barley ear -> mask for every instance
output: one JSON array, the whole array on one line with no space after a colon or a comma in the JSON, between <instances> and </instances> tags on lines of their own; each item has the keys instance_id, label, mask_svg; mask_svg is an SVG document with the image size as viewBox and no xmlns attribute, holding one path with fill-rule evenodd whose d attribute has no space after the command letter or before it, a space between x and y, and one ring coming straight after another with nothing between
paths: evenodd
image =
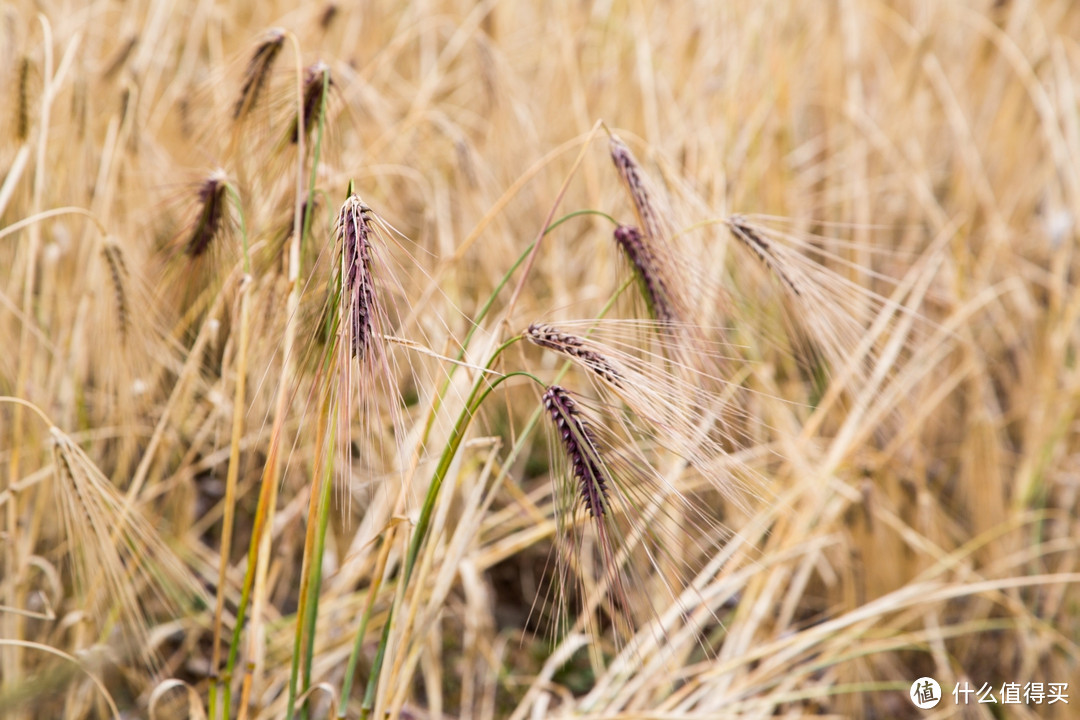
<instances>
[{"instance_id":1,"label":"barley ear","mask_svg":"<svg viewBox=\"0 0 1080 720\"><path fill-rule=\"evenodd\" d=\"M792 278L781 266L771 247L770 243L757 232L740 216L736 215L729 219L728 224L733 236L756 256L768 270L774 274L795 296L801 295L799 288Z\"/></svg>"},{"instance_id":2,"label":"barley ear","mask_svg":"<svg viewBox=\"0 0 1080 720\"><path fill-rule=\"evenodd\" d=\"M28 56L23 56L20 61L19 68L16 119L16 138L21 142L27 139L29 132L29 100L28 96L29 90L30 60Z\"/></svg>"},{"instance_id":3,"label":"barley ear","mask_svg":"<svg viewBox=\"0 0 1080 720\"><path fill-rule=\"evenodd\" d=\"M339 332L349 345L353 357L364 356L375 338L377 308L371 266L372 253L371 242L372 229L368 217L370 210L356 195L351 195L343 205L339 214L337 230L340 259Z\"/></svg>"},{"instance_id":4,"label":"barley ear","mask_svg":"<svg viewBox=\"0 0 1080 720\"><path fill-rule=\"evenodd\" d=\"M205 590L164 541L155 527L136 510L126 506L123 497L80 447L58 428L53 426L54 492L71 559L71 566L80 600L88 604L102 632L117 619L116 611L131 651L139 654L152 669L158 667L159 659L149 641L153 618L162 614L176 618L209 606Z\"/></svg>"},{"instance_id":5,"label":"barley ear","mask_svg":"<svg viewBox=\"0 0 1080 720\"><path fill-rule=\"evenodd\" d=\"M185 247L186 254L193 258L203 255L223 229L227 212L226 197L226 178L223 172L215 171L203 181L198 190L199 210L195 225L188 237Z\"/></svg>"},{"instance_id":6,"label":"barley ear","mask_svg":"<svg viewBox=\"0 0 1080 720\"><path fill-rule=\"evenodd\" d=\"M593 519L605 515L610 504L608 493L610 483L607 470L604 466L597 450L593 432L588 424L579 414L574 400L565 389L557 385L548 386L543 396L543 401L553 423L564 451L571 466L571 472L578 486L582 503ZM598 522L598 527L603 530L603 524Z\"/></svg>"},{"instance_id":7,"label":"barley ear","mask_svg":"<svg viewBox=\"0 0 1080 720\"><path fill-rule=\"evenodd\" d=\"M127 289L127 269L120 246L112 241L107 241L103 249L103 255L109 270L109 276L112 286L116 309L119 332L122 346L126 346L129 333L130 317L130 308Z\"/></svg>"},{"instance_id":8,"label":"barley ear","mask_svg":"<svg viewBox=\"0 0 1080 720\"><path fill-rule=\"evenodd\" d=\"M332 83L329 66L320 61L306 68L303 87L303 125L306 138L314 124L312 120L322 106L324 93ZM299 140L300 118L294 118L289 131L290 142L296 145Z\"/></svg>"},{"instance_id":9,"label":"barley ear","mask_svg":"<svg viewBox=\"0 0 1080 720\"><path fill-rule=\"evenodd\" d=\"M653 241L662 240L665 236L662 218L648 189L644 174L639 163L629 148L618 136L612 135L609 143L610 155L624 186L631 198L639 224L648 238Z\"/></svg>"},{"instance_id":10,"label":"barley ear","mask_svg":"<svg viewBox=\"0 0 1080 720\"><path fill-rule=\"evenodd\" d=\"M562 332L550 325L539 323L531 323L526 332L526 338L537 346L559 352L579 361L604 380L616 388L623 387L623 375L613 362L600 353L585 346L581 337Z\"/></svg>"},{"instance_id":11,"label":"barley ear","mask_svg":"<svg viewBox=\"0 0 1080 720\"><path fill-rule=\"evenodd\" d=\"M241 89L240 95L234 107L233 120L239 120L248 113L256 104L261 91L265 86L274 63L284 45L285 33L281 28L272 28L267 33L254 52L248 64Z\"/></svg>"},{"instance_id":12,"label":"barley ear","mask_svg":"<svg viewBox=\"0 0 1080 720\"><path fill-rule=\"evenodd\" d=\"M642 235L641 231L634 227L619 225L614 232L614 237L619 247L625 255L640 283L642 292L650 311L656 320L664 324L671 324L680 320L673 294L658 255Z\"/></svg>"}]
</instances>

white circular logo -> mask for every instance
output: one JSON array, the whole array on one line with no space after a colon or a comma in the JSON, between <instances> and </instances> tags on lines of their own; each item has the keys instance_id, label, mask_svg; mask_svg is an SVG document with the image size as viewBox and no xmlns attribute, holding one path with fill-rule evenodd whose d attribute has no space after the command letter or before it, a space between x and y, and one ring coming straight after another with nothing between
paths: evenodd
<instances>
[{"instance_id":1,"label":"white circular logo","mask_svg":"<svg viewBox=\"0 0 1080 720\"><path fill-rule=\"evenodd\" d=\"M921 677L914 682L911 686L909 694L912 701L919 709L930 709L935 707L941 700L941 688L938 682L932 678L928 677Z\"/></svg>"}]
</instances>

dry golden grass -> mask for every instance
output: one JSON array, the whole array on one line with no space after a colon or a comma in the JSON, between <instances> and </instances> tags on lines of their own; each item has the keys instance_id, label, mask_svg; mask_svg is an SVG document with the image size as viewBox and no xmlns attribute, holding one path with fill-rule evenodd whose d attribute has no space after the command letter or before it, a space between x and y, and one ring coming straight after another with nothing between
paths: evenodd
<instances>
[{"instance_id":1,"label":"dry golden grass","mask_svg":"<svg viewBox=\"0 0 1080 720\"><path fill-rule=\"evenodd\" d=\"M1080 694L1080 256L1080 9L1067 0L623 2L421 1L406 3L14 2L0 12L0 717L42 717L703 718L784 716L923 717L907 696L916 677L935 676L947 693L935 716L1071 718L1077 703L1000 705L1002 683L1067 683ZM955 706L951 689L992 684L1000 704ZM542 395L553 384L568 389L558 413L543 410Z\"/></svg>"}]
</instances>

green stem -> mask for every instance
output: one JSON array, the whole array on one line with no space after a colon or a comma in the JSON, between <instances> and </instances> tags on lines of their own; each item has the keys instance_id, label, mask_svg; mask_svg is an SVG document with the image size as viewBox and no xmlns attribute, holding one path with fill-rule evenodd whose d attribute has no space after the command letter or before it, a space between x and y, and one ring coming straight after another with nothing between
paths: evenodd
<instances>
[{"instance_id":1,"label":"green stem","mask_svg":"<svg viewBox=\"0 0 1080 720\"><path fill-rule=\"evenodd\" d=\"M222 676L224 684L224 719L228 720L230 714L231 694L231 681L238 653L240 641L254 580L256 561L258 554L258 544L261 540L261 530L265 522L265 514L271 510L266 506L268 497L264 487L260 491L259 503L257 507L255 531L252 537L248 555L248 567L246 571L231 644L225 670ZM325 124L326 94L329 82L329 73L325 72L323 77L324 89L320 110L319 126L308 191L308 209L304 214L304 227L302 231L300 244L310 229L311 207ZM246 231L244 235L245 259L245 267L251 269L247 249ZM243 216L241 212L241 219L243 227ZM296 268L296 277L300 269Z\"/></svg>"},{"instance_id":2,"label":"green stem","mask_svg":"<svg viewBox=\"0 0 1080 720\"><path fill-rule=\"evenodd\" d=\"M317 541L310 571L311 575L308 588L308 600L303 619L303 636L306 642L304 649L304 675L301 688L303 693L307 693L311 686L312 667L318 608L321 584L321 576L331 500L331 491L333 484L332 463L327 463L326 475L323 479L323 484L319 507ZM291 718L294 699L291 698L287 718ZM307 719L307 709L306 704L301 711L301 718ZM333 447L333 437L329 447ZM298 632L298 642L301 637Z\"/></svg>"},{"instance_id":3,"label":"green stem","mask_svg":"<svg viewBox=\"0 0 1080 720\"><path fill-rule=\"evenodd\" d=\"M328 443L322 432L318 433L316 447L325 453L323 462L317 463L314 469L314 481L310 498L302 567L302 579L299 591L300 597L296 615L296 624L288 690L287 718L292 719L296 702L300 663L301 658L306 658L304 682L301 692L306 692L310 684L310 663L316 613L321 581L321 561L323 554L333 469L332 455L336 434L336 425L329 422L331 401L327 396L320 404L319 429L330 427ZM305 705L300 716L306 718L307 710Z\"/></svg>"},{"instance_id":4,"label":"green stem","mask_svg":"<svg viewBox=\"0 0 1080 720\"><path fill-rule=\"evenodd\" d=\"M543 382L529 373L515 372L500 377L483 389L484 375L480 376L473 388L440 459L427 494L407 553L403 577L404 586L408 584L416 558L427 531L441 485L476 410L494 388L510 377L527 376L543 386ZM497 298L514 273L532 254L537 241L533 241L522 253L500 279L477 315L457 354L456 360L462 360L473 337L492 308ZM348 663L339 704L338 717L345 718L357 665L370 616L371 604L361 619ZM371 713L378 677L388 644L393 609L391 608L386 619L364 696L361 716L365 718ZM458 365L454 363L450 368L430 412L422 438L425 442L434 424L435 417L447 392ZM586 215L599 215L617 226L617 221L609 215L598 210L584 209L569 213L550 224L540 237L545 236L570 219ZM505 349L522 338L517 336L498 346L485 367L489 368ZM605 314L614 302L613 298L604 309ZM538 414L529 421L532 426L536 421ZM617 292L616 297L625 289L625 285Z\"/></svg>"},{"instance_id":5,"label":"green stem","mask_svg":"<svg viewBox=\"0 0 1080 720\"><path fill-rule=\"evenodd\" d=\"M483 321L493 306L495 301L514 273L529 256L536 244L534 240L522 253L505 273L492 291L474 320L455 358L458 361L462 360L471 341ZM436 400L431 409L421 441L426 441L435 420L435 416L448 389L458 365L455 363L448 369L447 374ZM601 211L589 209L582 209L567 214L552 223L543 231L545 236L567 221L576 217L588 215L596 215L607 219L614 225L618 225L617 221L611 216Z\"/></svg>"},{"instance_id":6,"label":"green stem","mask_svg":"<svg viewBox=\"0 0 1080 720\"><path fill-rule=\"evenodd\" d=\"M230 459L229 475L228 479L232 492L227 491L225 513L223 525L221 572L218 590L220 604L225 592L224 573L228 559L228 550L231 545L232 517L235 511L235 489L238 458L238 447L234 438L234 446ZM241 375L246 372L246 346L248 289L243 287L244 281L241 281L240 292L244 294L241 298L241 346L239 352L237 390L235 401L238 405L243 402L244 384ZM218 712L218 694L222 684L222 677L217 666L220 628L220 614L215 612L215 629L213 654L215 663L212 670L216 678L210 684L208 701L211 720L216 720ZM226 183L225 187L235 207L239 218L244 262L244 273L250 276L251 270L247 226L239 193L232 183ZM227 720L229 713L227 705L223 713ZM229 694L227 687L224 694L228 703ZM234 433L236 432L238 420L234 419Z\"/></svg>"},{"instance_id":7,"label":"green stem","mask_svg":"<svg viewBox=\"0 0 1080 720\"><path fill-rule=\"evenodd\" d=\"M406 555L402 579L403 587L408 585L419 551L426 536L441 486L471 422L476 412L492 391L503 382L514 377L528 377L543 387L544 383L537 377L527 372L520 371L501 375L488 384L486 375L482 374L476 381L440 458L427 493ZM372 707L378 678L388 642L393 612L393 607L388 613L364 696L361 717L367 717ZM339 717L343 718L351 690L352 672L346 675L339 710ZM522 336L515 336L498 347L489 360L487 368L491 366L504 350L519 340ZM354 670L363 640L363 635L358 633L348 667ZM361 630L366 629L366 620L361 625Z\"/></svg>"},{"instance_id":8,"label":"green stem","mask_svg":"<svg viewBox=\"0 0 1080 720\"><path fill-rule=\"evenodd\" d=\"M452 432L451 437L441 457L422 507L406 558L403 577L404 583L408 583L422 544L425 538L441 485L458 450L468 427L482 403L498 385L513 377L526 377L533 380L542 387L546 387L545 383L530 373L523 371L518 371L499 376L485 387L482 383L487 377L480 375ZM517 335L497 348L492 357L492 362L508 347L522 338Z\"/></svg>"}]
</instances>

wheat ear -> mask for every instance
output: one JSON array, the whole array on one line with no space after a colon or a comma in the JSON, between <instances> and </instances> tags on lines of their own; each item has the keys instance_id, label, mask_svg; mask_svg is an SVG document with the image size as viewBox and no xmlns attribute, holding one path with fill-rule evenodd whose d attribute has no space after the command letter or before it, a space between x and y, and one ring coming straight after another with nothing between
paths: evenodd
<instances>
[{"instance_id":1,"label":"wheat ear","mask_svg":"<svg viewBox=\"0 0 1080 720\"><path fill-rule=\"evenodd\" d=\"M198 189L199 211L196 223L185 244L185 253L191 257L198 257L206 252L223 227L226 213L226 178L223 172L215 171L204 180Z\"/></svg>"},{"instance_id":2,"label":"wheat ear","mask_svg":"<svg viewBox=\"0 0 1080 720\"><path fill-rule=\"evenodd\" d=\"M311 120L322 105L324 92L331 83L329 66L322 62L317 62L305 69L303 88L303 101L302 106L304 134L309 135L313 124ZM299 118L295 118L289 133L290 140L293 144L297 144L299 139L300 125Z\"/></svg>"},{"instance_id":3,"label":"wheat ear","mask_svg":"<svg viewBox=\"0 0 1080 720\"><path fill-rule=\"evenodd\" d=\"M130 308L127 290L127 269L121 248L115 242L109 241L105 244L102 252L109 269L109 275L112 286L117 315L119 332L122 346L127 344L130 321Z\"/></svg>"},{"instance_id":4,"label":"wheat ear","mask_svg":"<svg viewBox=\"0 0 1080 720\"><path fill-rule=\"evenodd\" d=\"M246 70L240 94L234 107L233 120L239 120L255 106L261 91L267 82L272 66L284 45L285 37L285 31L279 28L272 28L266 34L253 53Z\"/></svg>"},{"instance_id":5,"label":"wheat ear","mask_svg":"<svg viewBox=\"0 0 1080 720\"><path fill-rule=\"evenodd\" d=\"M548 387L543 396L543 401L558 434L564 451L571 465L572 474L578 484L582 502L592 517L597 518L604 515L610 502L608 495L609 482L608 475L597 450L593 433L590 427L578 412L575 401L565 389L556 384ZM603 524L598 522L598 527L603 529Z\"/></svg>"}]
</instances>

